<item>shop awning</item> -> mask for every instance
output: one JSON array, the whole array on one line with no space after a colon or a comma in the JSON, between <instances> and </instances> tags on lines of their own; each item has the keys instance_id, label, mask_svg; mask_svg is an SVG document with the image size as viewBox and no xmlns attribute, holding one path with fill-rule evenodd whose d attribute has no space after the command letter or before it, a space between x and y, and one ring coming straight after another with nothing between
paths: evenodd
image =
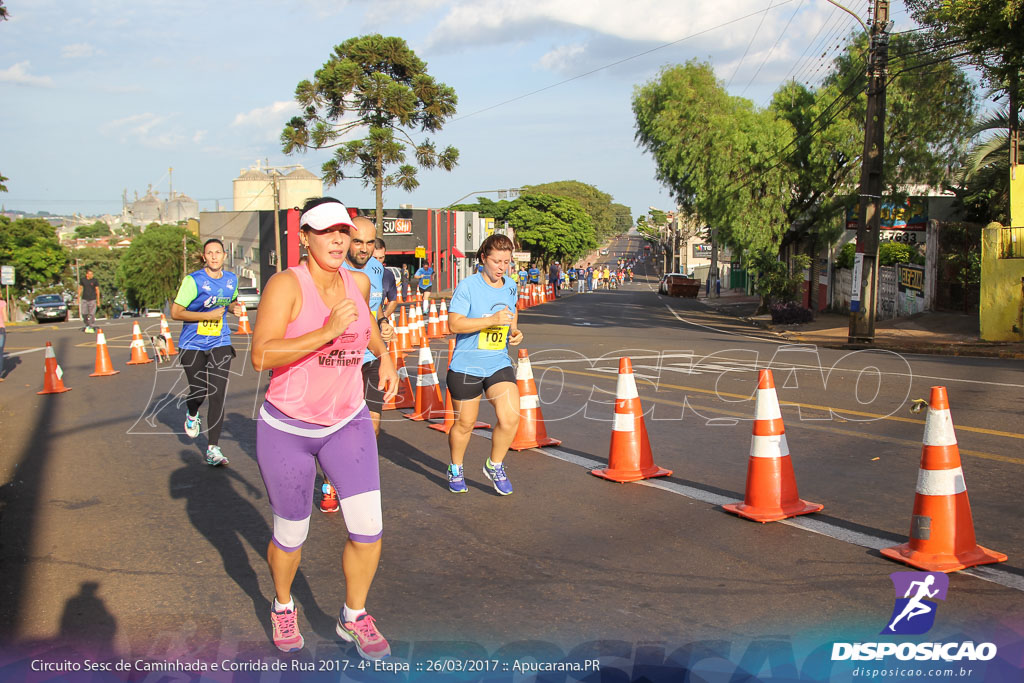
<instances>
[{"instance_id":1,"label":"shop awning","mask_svg":"<svg viewBox=\"0 0 1024 683\"><path fill-rule=\"evenodd\" d=\"M461 258L466 258L465 254L460 251L457 247L452 247L451 252L454 257Z\"/></svg>"}]
</instances>

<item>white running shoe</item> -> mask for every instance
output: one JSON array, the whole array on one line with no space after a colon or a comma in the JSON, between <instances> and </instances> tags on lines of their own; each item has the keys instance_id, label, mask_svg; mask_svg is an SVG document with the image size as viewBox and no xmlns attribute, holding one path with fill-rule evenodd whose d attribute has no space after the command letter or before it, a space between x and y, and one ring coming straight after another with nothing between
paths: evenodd
<instances>
[{"instance_id":1,"label":"white running shoe","mask_svg":"<svg viewBox=\"0 0 1024 683\"><path fill-rule=\"evenodd\" d=\"M212 466L216 466L229 464L228 457L224 456L219 446L215 445L209 445L206 452L206 463Z\"/></svg>"}]
</instances>

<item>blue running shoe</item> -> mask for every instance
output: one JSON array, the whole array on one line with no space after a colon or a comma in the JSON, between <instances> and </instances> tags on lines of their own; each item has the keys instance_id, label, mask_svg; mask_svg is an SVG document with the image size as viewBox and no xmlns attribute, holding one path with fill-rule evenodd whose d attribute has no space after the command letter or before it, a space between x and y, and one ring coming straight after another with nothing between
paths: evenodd
<instances>
[{"instance_id":1,"label":"blue running shoe","mask_svg":"<svg viewBox=\"0 0 1024 683\"><path fill-rule=\"evenodd\" d=\"M490 462L489 459L484 463L483 472L487 478L491 480L496 491L501 495L505 496L513 493L513 489L504 468L503 463L493 464L493 468L488 466Z\"/></svg>"},{"instance_id":2,"label":"blue running shoe","mask_svg":"<svg viewBox=\"0 0 1024 683\"><path fill-rule=\"evenodd\" d=\"M447 471L450 491L454 493L465 493L469 491L465 482L463 466L451 464Z\"/></svg>"}]
</instances>

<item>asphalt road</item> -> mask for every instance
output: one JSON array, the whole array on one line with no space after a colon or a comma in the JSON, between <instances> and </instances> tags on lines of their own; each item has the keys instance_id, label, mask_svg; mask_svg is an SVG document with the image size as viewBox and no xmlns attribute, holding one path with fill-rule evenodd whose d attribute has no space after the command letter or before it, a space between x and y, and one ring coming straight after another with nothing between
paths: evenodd
<instances>
[{"instance_id":1,"label":"asphalt road","mask_svg":"<svg viewBox=\"0 0 1024 683\"><path fill-rule=\"evenodd\" d=\"M875 639L893 608L891 572L910 569L883 558L876 549L907 540L925 418L907 409L934 385L947 386L979 543L1011 556L1000 566L954 574L932 637L996 628L1019 635L1024 603L1024 544L1019 487L1024 460L1024 371L1016 361L853 352L794 346L691 301L658 296L654 274L640 269L637 283L616 291L571 295L520 314L550 436L563 440L562 447L511 454L506 462L516 494L499 498L479 472L489 441L474 437L467 456L469 495L453 496L446 489L447 444L443 435L387 412L379 444L385 520L384 554L368 604L399 659L435 651L540 656L629 648L637 658L644 642L669 647L711 639L739 645L770 637ZM202 464L203 437L193 444L182 432L184 377L169 365L126 366L131 321L104 324L118 376L92 379L95 346L73 323L11 329L6 346L17 362L0 388L2 436L0 639L7 645L89 644L100 650L150 657L212 657L229 652L273 657L267 614L272 587L264 559L272 519L255 460L255 415L267 382L248 365L248 337L239 336L221 444L232 465L214 469ZM760 525L724 513L718 503L743 498L758 368L774 370L800 495L825 506L821 513L783 523ZM344 591L339 559L345 535L343 518L315 511L294 593L310 657L345 655L332 631ZM586 472L607 462L619 357L632 358L656 463L675 474L646 484L613 484ZM39 397L45 341L52 341L71 393ZM605 260L640 249L639 237L621 237ZM447 344L433 342L442 378ZM153 335L160 321L142 319Z\"/></svg>"}]
</instances>

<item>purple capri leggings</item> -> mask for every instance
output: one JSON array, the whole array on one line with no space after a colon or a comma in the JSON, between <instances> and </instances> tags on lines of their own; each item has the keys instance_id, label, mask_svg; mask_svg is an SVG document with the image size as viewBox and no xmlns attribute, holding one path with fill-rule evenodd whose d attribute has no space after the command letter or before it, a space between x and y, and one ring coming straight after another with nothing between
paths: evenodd
<instances>
[{"instance_id":1,"label":"purple capri leggings","mask_svg":"<svg viewBox=\"0 0 1024 683\"><path fill-rule=\"evenodd\" d=\"M257 460L274 517L274 544L289 553L302 545L311 513L317 461L338 492L339 500L351 541L373 543L382 537L382 521L377 444L368 410L365 405L341 428L326 436L310 436L310 432L323 432L332 429L290 418L266 401L261 412L270 416L270 422L261 415L257 427Z\"/></svg>"}]
</instances>

